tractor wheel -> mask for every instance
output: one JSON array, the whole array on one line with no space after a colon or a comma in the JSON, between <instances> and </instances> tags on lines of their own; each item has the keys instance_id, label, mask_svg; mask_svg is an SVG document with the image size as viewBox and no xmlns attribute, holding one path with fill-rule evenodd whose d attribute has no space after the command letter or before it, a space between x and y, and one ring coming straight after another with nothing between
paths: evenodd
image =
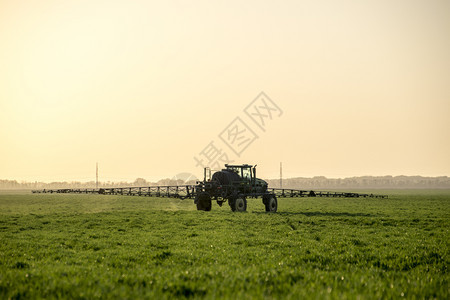
<instances>
[{"instance_id":1,"label":"tractor wheel","mask_svg":"<svg viewBox=\"0 0 450 300\"><path fill-rule=\"evenodd\" d=\"M211 209L212 203L211 198L208 193L200 193L196 198L197 210L210 211L211 211Z\"/></svg>"},{"instance_id":2,"label":"tractor wheel","mask_svg":"<svg viewBox=\"0 0 450 300\"><path fill-rule=\"evenodd\" d=\"M228 199L228 203L232 211L236 211L234 210L236 198L232 197Z\"/></svg>"},{"instance_id":3,"label":"tractor wheel","mask_svg":"<svg viewBox=\"0 0 450 300\"><path fill-rule=\"evenodd\" d=\"M264 201L266 212L276 212L277 210L277 200L275 196L273 195L269 195L271 196L267 197L265 203Z\"/></svg>"},{"instance_id":4,"label":"tractor wheel","mask_svg":"<svg viewBox=\"0 0 450 300\"><path fill-rule=\"evenodd\" d=\"M247 207L247 201L245 197L239 197L235 199L233 200L235 201L230 202L230 204L232 211L234 211L241 212L246 211Z\"/></svg>"}]
</instances>

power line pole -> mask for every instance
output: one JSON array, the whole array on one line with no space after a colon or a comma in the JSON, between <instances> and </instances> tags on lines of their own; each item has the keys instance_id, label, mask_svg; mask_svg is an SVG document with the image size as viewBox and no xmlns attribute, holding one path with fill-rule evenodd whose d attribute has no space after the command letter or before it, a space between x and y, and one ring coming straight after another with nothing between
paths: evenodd
<instances>
[{"instance_id":1,"label":"power line pole","mask_svg":"<svg viewBox=\"0 0 450 300\"><path fill-rule=\"evenodd\" d=\"M96 189L98 189L98 161L96 164Z\"/></svg>"},{"instance_id":2,"label":"power line pole","mask_svg":"<svg viewBox=\"0 0 450 300\"><path fill-rule=\"evenodd\" d=\"M280 162L280 187L282 190L282 162Z\"/></svg>"}]
</instances>

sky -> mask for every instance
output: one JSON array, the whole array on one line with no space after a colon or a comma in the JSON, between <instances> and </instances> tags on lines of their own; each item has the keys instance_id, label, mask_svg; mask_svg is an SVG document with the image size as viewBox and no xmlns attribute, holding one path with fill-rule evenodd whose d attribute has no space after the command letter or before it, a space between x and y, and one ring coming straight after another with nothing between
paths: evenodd
<instances>
[{"instance_id":1,"label":"sky","mask_svg":"<svg viewBox=\"0 0 450 300\"><path fill-rule=\"evenodd\" d=\"M35 181L95 181L95 165L99 163L99 181L131 181L139 177L152 181L186 172L202 177L204 165L216 169L225 162L256 164L258 178L279 178L280 161L283 165L283 177L337 177L399 175L450 176L450 0L399 0L223 1L139 1L65 0L15 1L0 0L0 179Z\"/></svg>"}]
</instances>

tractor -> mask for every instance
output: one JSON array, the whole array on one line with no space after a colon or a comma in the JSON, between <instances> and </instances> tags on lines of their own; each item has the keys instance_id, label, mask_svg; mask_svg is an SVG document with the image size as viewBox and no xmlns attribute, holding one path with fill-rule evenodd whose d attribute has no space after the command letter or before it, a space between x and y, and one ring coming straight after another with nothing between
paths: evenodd
<instances>
[{"instance_id":1,"label":"tractor","mask_svg":"<svg viewBox=\"0 0 450 300\"><path fill-rule=\"evenodd\" d=\"M197 206L197 210L210 211L212 204L212 200L215 200L220 207L227 201L232 211L242 212L247 210L247 198L254 198L261 197L264 205L267 212L277 212L277 199L275 194L268 192L268 186L267 182L256 177L256 166L246 164L242 165L231 165L225 164L225 169L215 172L211 177L211 168L204 168L204 181L197 181L195 188L195 198L194 202Z\"/></svg>"}]
</instances>

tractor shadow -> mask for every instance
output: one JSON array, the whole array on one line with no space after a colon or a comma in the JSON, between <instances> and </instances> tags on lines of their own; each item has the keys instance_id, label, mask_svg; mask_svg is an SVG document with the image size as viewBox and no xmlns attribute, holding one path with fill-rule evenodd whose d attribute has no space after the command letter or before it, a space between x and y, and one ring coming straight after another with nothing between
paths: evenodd
<instances>
[{"instance_id":1,"label":"tractor shadow","mask_svg":"<svg viewBox=\"0 0 450 300\"><path fill-rule=\"evenodd\" d=\"M321 216L326 217L376 217L375 215L364 213L351 213L343 212L339 213L335 212L283 212L277 211L276 214L284 216L288 216L301 215L309 217ZM254 212L252 213L261 214L267 214L267 212Z\"/></svg>"}]
</instances>

